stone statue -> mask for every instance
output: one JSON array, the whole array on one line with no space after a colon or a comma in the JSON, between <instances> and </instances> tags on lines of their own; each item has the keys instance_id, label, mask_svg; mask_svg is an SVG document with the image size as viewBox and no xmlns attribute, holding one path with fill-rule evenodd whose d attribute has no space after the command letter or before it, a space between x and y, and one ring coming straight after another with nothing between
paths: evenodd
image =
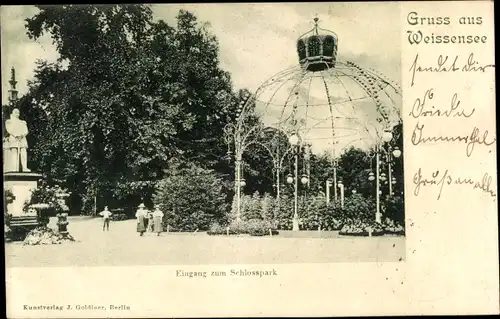
<instances>
[{"instance_id":1,"label":"stone statue","mask_svg":"<svg viewBox=\"0 0 500 319\"><path fill-rule=\"evenodd\" d=\"M11 114L10 119L6 120L5 125L7 135L4 140L4 146L5 158L4 169L5 171L26 172L30 172L27 166L27 152L28 146L26 137L28 133L27 123L20 119L20 112L18 109L14 109Z\"/></svg>"}]
</instances>

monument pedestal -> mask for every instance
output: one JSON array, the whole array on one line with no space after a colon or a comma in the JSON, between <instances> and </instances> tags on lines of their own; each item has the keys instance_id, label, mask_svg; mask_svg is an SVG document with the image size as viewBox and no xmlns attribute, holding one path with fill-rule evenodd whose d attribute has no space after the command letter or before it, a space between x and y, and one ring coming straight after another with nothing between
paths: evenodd
<instances>
[{"instance_id":1,"label":"monument pedestal","mask_svg":"<svg viewBox=\"0 0 500 319\"><path fill-rule=\"evenodd\" d=\"M13 202L7 206L7 213L15 217L27 216L27 213L23 212L23 208L25 203L31 199L32 191L36 189L38 185L38 181L42 176L41 174L29 172L5 172L3 176L4 176L4 190L10 189L13 194L15 198Z\"/></svg>"}]
</instances>

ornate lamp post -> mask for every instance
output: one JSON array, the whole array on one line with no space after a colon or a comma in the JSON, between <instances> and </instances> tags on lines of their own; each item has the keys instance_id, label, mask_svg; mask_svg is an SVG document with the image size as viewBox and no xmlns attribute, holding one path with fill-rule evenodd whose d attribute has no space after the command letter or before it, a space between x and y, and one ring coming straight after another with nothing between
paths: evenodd
<instances>
[{"instance_id":1,"label":"ornate lamp post","mask_svg":"<svg viewBox=\"0 0 500 319\"><path fill-rule=\"evenodd\" d=\"M392 175L391 159L391 155L395 157L395 158L399 158L401 155L401 151L396 147L391 154L390 149L387 152L382 146L383 143L389 143L393 139L393 135L390 129L386 129L382 135L381 142L375 146L376 167L375 169L376 173L370 172L368 178L369 181L375 181L376 187L376 222L381 223L380 201L380 197L382 192L380 188L382 182L387 181L389 186L389 196L393 195L392 189L392 185L396 184L396 179ZM386 174L380 171L380 153L385 153L388 164L388 178Z\"/></svg>"},{"instance_id":2,"label":"ornate lamp post","mask_svg":"<svg viewBox=\"0 0 500 319\"><path fill-rule=\"evenodd\" d=\"M302 182L303 186L305 186L309 183L309 179L305 173L303 176L302 174L301 180L301 184Z\"/></svg>"},{"instance_id":3,"label":"ornate lamp post","mask_svg":"<svg viewBox=\"0 0 500 319\"><path fill-rule=\"evenodd\" d=\"M246 186L246 182L245 179L242 178L240 181L240 185L241 187L245 187Z\"/></svg>"},{"instance_id":4,"label":"ornate lamp post","mask_svg":"<svg viewBox=\"0 0 500 319\"><path fill-rule=\"evenodd\" d=\"M398 147L396 146L392 152L392 154L390 149L390 147L388 152L386 153L387 157L388 167L388 172L389 196L393 196L393 186L397 183L396 179L392 174L392 160L391 155L395 158L400 158L401 154L402 154Z\"/></svg>"},{"instance_id":5,"label":"ornate lamp post","mask_svg":"<svg viewBox=\"0 0 500 319\"><path fill-rule=\"evenodd\" d=\"M294 157L295 155L294 168L294 175L293 179L294 185L294 213L292 223L293 227L293 231L298 231L299 229L298 214L298 154L299 156L298 151L300 141L299 137L297 133L293 134L289 136L289 141L290 145L295 148ZM291 180L287 177L287 181Z\"/></svg>"},{"instance_id":6,"label":"ornate lamp post","mask_svg":"<svg viewBox=\"0 0 500 319\"><path fill-rule=\"evenodd\" d=\"M236 219L240 219L241 213L241 188L247 184L242 177L241 167L242 165L242 157L248 142L249 136L258 128L256 127L250 128L246 127L242 115L243 110L251 95L246 94L243 99L239 104L236 110L236 119L235 123L229 123L224 128L227 144L228 142L228 156L231 156L230 145L234 144L235 168L235 179L234 183L236 200L237 204Z\"/></svg>"},{"instance_id":7,"label":"ornate lamp post","mask_svg":"<svg viewBox=\"0 0 500 319\"><path fill-rule=\"evenodd\" d=\"M303 196L303 201L304 209L308 210L307 203L307 188L309 184L309 179L307 174L303 174L300 181L301 181L302 187L304 187Z\"/></svg>"}]
</instances>

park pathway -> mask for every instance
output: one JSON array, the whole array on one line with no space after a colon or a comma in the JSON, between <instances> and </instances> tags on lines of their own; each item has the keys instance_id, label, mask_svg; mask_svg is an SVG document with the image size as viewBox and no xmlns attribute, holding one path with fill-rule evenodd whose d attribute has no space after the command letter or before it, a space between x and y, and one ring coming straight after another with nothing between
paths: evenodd
<instances>
[{"instance_id":1,"label":"park pathway","mask_svg":"<svg viewBox=\"0 0 500 319\"><path fill-rule=\"evenodd\" d=\"M172 265L179 264L191 265L202 264L254 264L265 263L269 264L298 263L399 261L404 260L405 252L405 237L341 238L302 238L306 234L301 232L301 238L288 238L290 234L272 237L240 237L210 236L205 233L164 233L159 237L149 233L141 238L135 230L135 220L110 222L110 231L102 231L102 222L101 218L71 217L68 229L77 242L57 245L24 246L19 242L5 244L7 267L88 266ZM56 227L53 218L48 226Z\"/></svg>"}]
</instances>

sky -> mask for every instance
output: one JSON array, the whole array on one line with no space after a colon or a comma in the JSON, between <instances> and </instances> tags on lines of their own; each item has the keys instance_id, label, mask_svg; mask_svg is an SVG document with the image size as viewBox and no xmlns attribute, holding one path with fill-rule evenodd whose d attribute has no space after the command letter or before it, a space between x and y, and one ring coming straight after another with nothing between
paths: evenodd
<instances>
[{"instance_id":1,"label":"sky","mask_svg":"<svg viewBox=\"0 0 500 319\"><path fill-rule=\"evenodd\" d=\"M175 17L180 9L186 9L194 13L200 21L210 22L212 33L217 36L220 47L221 67L231 73L235 88L247 88L254 92L263 82L282 70L298 65L296 50L296 39L314 27L313 18L318 16L320 27L333 31L338 35L339 43L338 56L340 60L357 62L363 67L376 69L390 78L400 83L400 59L401 45L399 4L395 2L337 3L276 3L254 4L249 3L219 4L160 4L152 5L155 19L164 19L168 24L175 25ZM26 34L24 19L36 14L39 10L32 6L2 6L0 10L2 73L2 103L6 103L9 86L10 68L15 66L20 96L27 91L26 81L32 79L36 59L45 59L53 62L58 55L49 36L45 36L37 41L30 40Z\"/></svg>"}]
</instances>

